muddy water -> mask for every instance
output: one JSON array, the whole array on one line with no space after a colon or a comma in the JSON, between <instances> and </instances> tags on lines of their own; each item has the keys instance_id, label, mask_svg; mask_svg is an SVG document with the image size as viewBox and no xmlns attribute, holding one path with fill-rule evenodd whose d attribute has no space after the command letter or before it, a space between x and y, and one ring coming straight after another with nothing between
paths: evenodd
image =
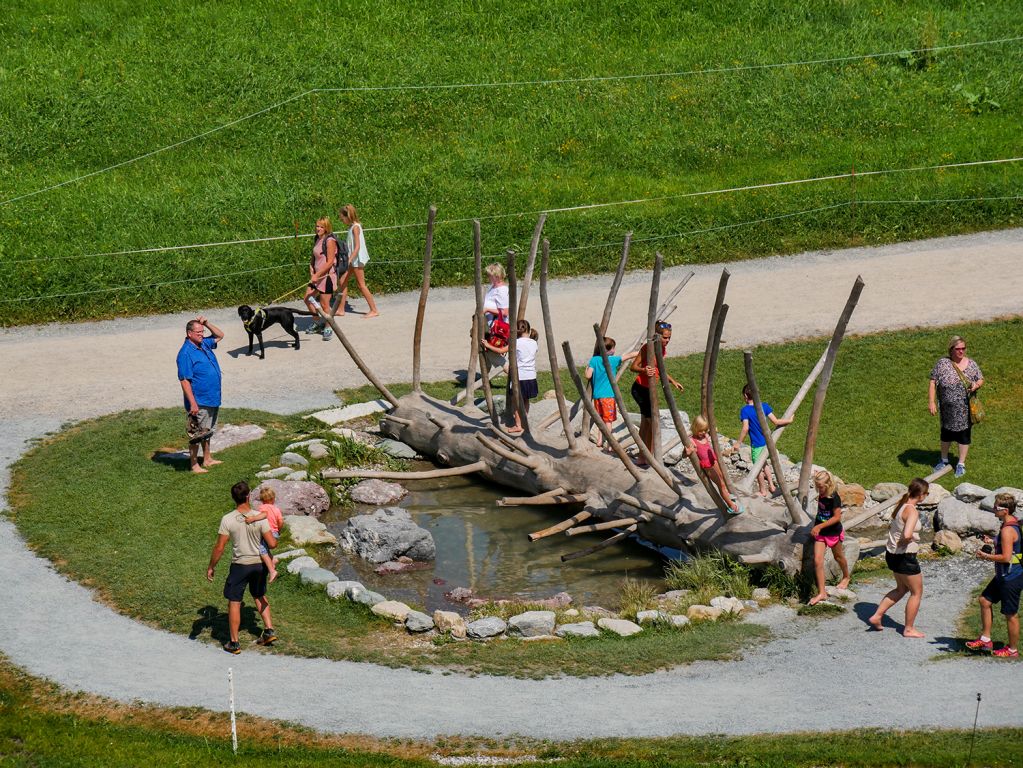
<instances>
[{"instance_id":1,"label":"muddy water","mask_svg":"<svg viewBox=\"0 0 1023 768\"><path fill-rule=\"evenodd\" d=\"M410 492L398 505L407 509L417 524L431 531L437 546L437 559L428 569L399 574L379 575L363 560L339 552L333 562L323 563L344 579L355 579L391 598L426 606L429 612L436 608L462 610L444 599L444 593L456 587L469 587L479 596L494 598L543 599L565 590L572 595L575 605L617 606L621 582L627 576L662 584L663 564L659 555L630 541L576 561L562 564L560 555L590 546L612 532L571 537L559 534L530 544L527 534L547 527L578 511L580 507L499 507L496 501L507 493L502 488L470 479L457 477L407 483ZM353 508L333 508L321 519L337 536L349 516L373 511L374 507L357 505Z\"/></svg>"}]
</instances>

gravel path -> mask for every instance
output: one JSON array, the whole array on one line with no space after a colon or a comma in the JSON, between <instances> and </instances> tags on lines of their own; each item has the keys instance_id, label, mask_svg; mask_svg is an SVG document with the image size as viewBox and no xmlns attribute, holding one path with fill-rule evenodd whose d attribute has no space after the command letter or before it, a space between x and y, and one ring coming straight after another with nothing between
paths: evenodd
<instances>
[{"instance_id":1,"label":"gravel path","mask_svg":"<svg viewBox=\"0 0 1023 768\"><path fill-rule=\"evenodd\" d=\"M965 560L928 566L921 626L928 640L907 641L895 632L866 633L860 617L871 610L888 582L862 587L855 609L837 619L792 621L788 608L771 608L756 619L771 624L778 638L729 663L705 662L648 676L534 681L424 673L252 652L237 657L124 618L97 602L90 591L65 579L29 551L9 520L0 518L0 566L7 631L0 635L0 650L19 667L65 686L128 701L225 709L227 666L235 670L238 707L252 714L288 720L329 731L421 738L447 734L518 734L541 738L803 731L872 727L970 727L978 690L984 694L981 725L1020 725L1018 706L1023 665L954 657L933 664L954 636L954 619L985 569ZM724 342L739 346L828 333L856 274L863 275L867 287L849 330L853 332L984 319L1018 313L1023 287L1023 229L874 248L759 260L730 265L729 322ZM0 395L5 421L0 437L0 488L6 497L8 466L32 441L65 423L130 408L180 404L172 363L188 316L181 314L72 325L18 328L0 332L0 354L11 372ZM363 382L337 345L312 336L299 352L269 343L265 362L244 357L244 334L232 309L209 312L229 336L220 350L228 404L288 413L332 404L332 389ZM355 314L344 321L354 341L387 382L409 379L411 328L417 294L385 296L381 318L365 321ZM468 290L434 290L427 317L424 380L445 378L465 365L464 327L472 309ZM552 291L558 335L588 350L588 326L603 306L607 277L557 281ZM701 348L719 267L700 267L673 319L677 330L670 352L681 355ZM627 276L610 332L631 340L644 322L648 274ZM938 301L969 260L971 279L955 282L956 303ZM677 281L686 270L670 269L665 283Z\"/></svg>"}]
</instances>

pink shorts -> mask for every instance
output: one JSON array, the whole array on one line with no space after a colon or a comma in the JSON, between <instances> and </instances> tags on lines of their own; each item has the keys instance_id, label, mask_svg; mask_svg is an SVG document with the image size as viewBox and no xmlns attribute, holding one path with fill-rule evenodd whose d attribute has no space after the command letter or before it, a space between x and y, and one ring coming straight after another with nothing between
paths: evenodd
<instances>
[{"instance_id":1,"label":"pink shorts","mask_svg":"<svg viewBox=\"0 0 1023 768\"><path fill-rule=\"evenodd\" d=\"M845 537L844 530L838 536L818 535L814 536L815 541L824 542L828 548L832 548L844 541Z\"/></svg>"}]
</instances>

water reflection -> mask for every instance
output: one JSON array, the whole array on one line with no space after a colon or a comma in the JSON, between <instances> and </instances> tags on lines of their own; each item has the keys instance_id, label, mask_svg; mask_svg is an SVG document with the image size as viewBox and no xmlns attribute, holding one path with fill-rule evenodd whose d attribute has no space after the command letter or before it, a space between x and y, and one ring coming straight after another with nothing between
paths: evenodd
<instances>
[{"instance_id":1,"label":"water reflection","mask_svg":"<svg viewBox=\"0 0 1023 768\"><path fill-rule=\"evenodd\" d=\"M391 598L424 605L431 611L436 608L458 609L443 598L453 587L469 587L479 595L497 598L542 599L564 590L572 595L575 605L616 606L621 582L627 576L662 583L663 568L660 556L633 542L624 542L592 556L562 564L560 555L589 546L612 532L568 538L563 533L530 544L526 534L547 527L577 511L579 507L499 507L496 501L507 493L499 487L459 477L407 483L410 493L398 504L410 512L417 524L431 531L437 545L437 559L430 569L400 574L380 575L358 558L339 553L333 563L324 563L344 579L356 579ZM358 505L352 510L332 509L322 520L337 535L349 516L372 511L373 507Z\"/></svg>"}]
</instances>

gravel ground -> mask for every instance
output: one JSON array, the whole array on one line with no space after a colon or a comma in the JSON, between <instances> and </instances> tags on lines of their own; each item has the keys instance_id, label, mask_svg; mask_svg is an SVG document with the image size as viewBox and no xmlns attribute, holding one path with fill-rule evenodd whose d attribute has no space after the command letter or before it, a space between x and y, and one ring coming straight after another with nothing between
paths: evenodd
<instances>
[{"instance_id":1,"label":"gravel ground","mask_svg":"<svg viewBox=\"0 0 1023 768\"><path fill-rule=\"evenodd\" d=\"M897 632L867 633L862 622L890 582L862 586L852 611L831 620L793 619L790 609L775 607L757 617L772 626L776 638L731 662L703 662L647 676L533 681L437 674L251 652L232 658L216 648L156 630L120 616L30 552L10 521L0 518L0 578L7 587L4 603L7 632L0 634L0 649L14 664L66 687L131 701L224 710L227 703L226 669L233 667L239 709L259 716L289 720L326 731L419 738L448 734L517 735L554 739L607 736L814 731L867 727L971 727L977 691L984 693L980 725L1018 725L1023 665L954 656L935 664L953 642L955 618L986 569L965 559L926 565L924 606L918 623L928 639L904 640ZM827 333L856 273L868 284L850 329L854 332L1018 314L1023 275L1018 266L1023 230L1008 231L833 253L817 253L731 264L729 343L735 346ZM92 323L9 329L0 334L0 352L12 372L0 396L5 422L0 435L0 488L6 497L8 466L36 439L68 422L134 407L166 406L181 403L172 363L187 315L170 315ZM333 388L363 383L340 349L312 336L299 352L268 344L266 361L246 359L240 325L230 309L208 313L229 335L221 349L228 404L288 413L331 404ZM408 380L414 294L384 296L381 319L346 318L354 343L366 353L382 338L401 340L400 348L370 360L384 380ZM424 379L443 378L464 365L465 345L450 343L450 328L461 328L472 310L467 290L434 290L427 318ZM552 289L558 334L588 349L586 326L592 318L577 307L601 308L608 278L559 280ZM676 333L671 353L685 354L701 346L719 267L699 268L673 321L693 334ZM645 276L636 272L624 284L611 333L630 339L643 324ZM934 301L966 257L972 264L971 281L959 287L955 303ZM676 268L665 279L670 283L684 272Z\"/></svg>"}]
</instances>

